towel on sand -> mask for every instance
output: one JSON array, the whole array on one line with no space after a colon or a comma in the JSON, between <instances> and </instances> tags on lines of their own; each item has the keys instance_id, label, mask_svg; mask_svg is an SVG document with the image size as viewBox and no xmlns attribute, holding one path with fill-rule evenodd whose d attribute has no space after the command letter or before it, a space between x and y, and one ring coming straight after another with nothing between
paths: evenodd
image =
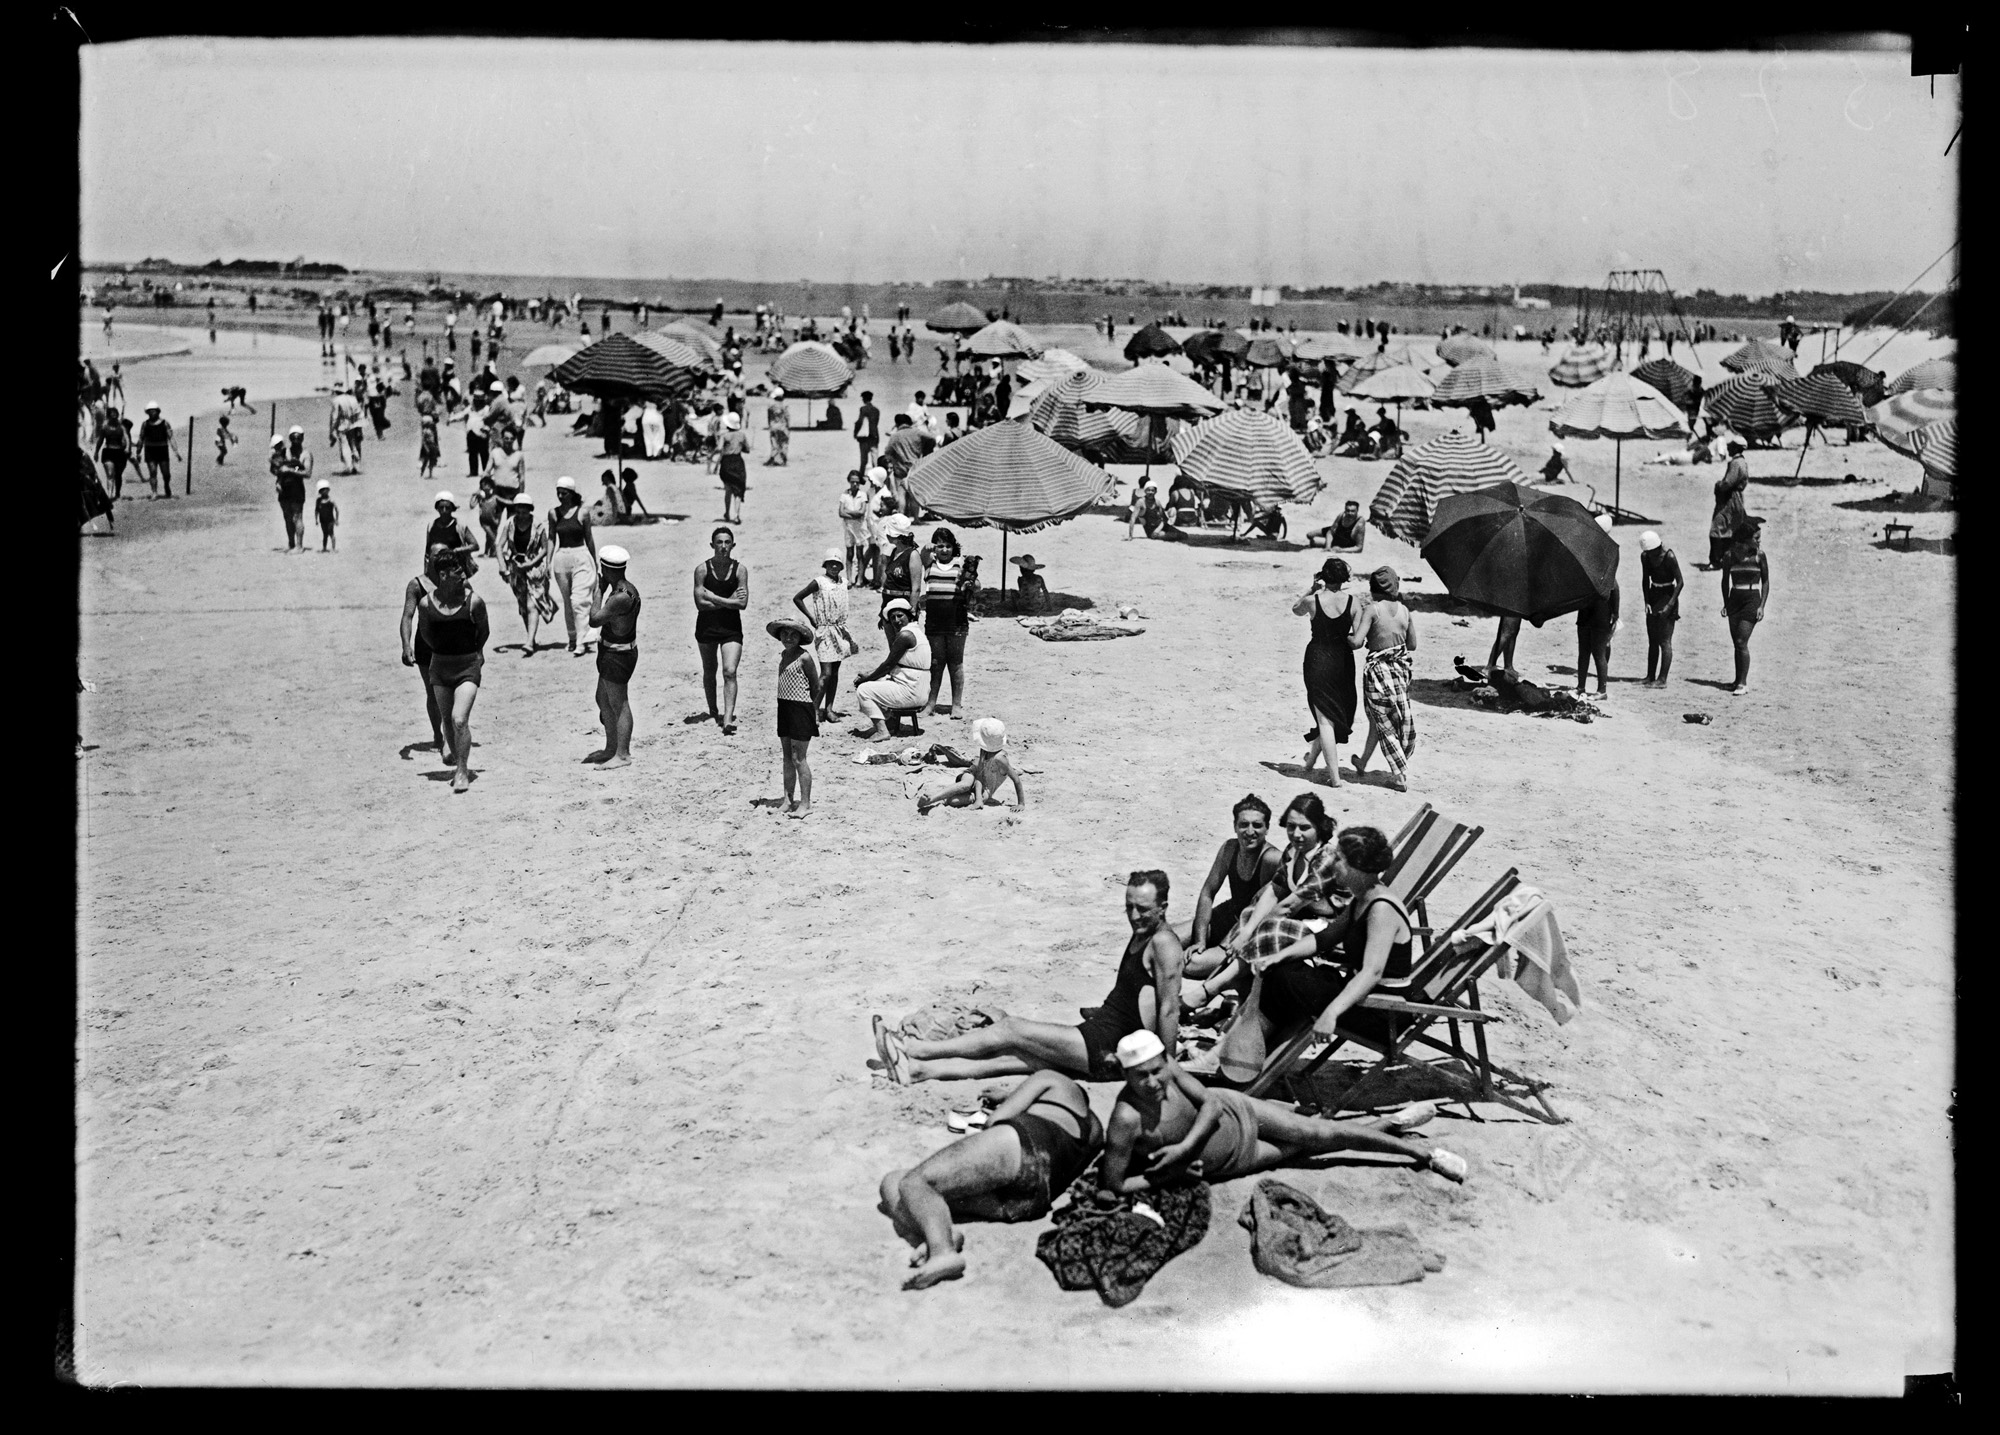
<instances>
[{"instance_id":1,"label":"towel on sand","mask_svg":"<svg viewBox=\"0 0 2000 1435\"><path fill-rule=\"evenodd\" d=\"M895 1030L905 1037L922 1041L945 1040L994 1023L1005 1013L998 1008L966 999L940 998L902 1017L895 1025Z\"/></svg>"},{"instance_id":2,"label":"towel on sand","mask_svg":"<svg viewBox=\"0 0 2000 1435\"><path fill-rule=\"evenodd\" d=\"M1551 1013L1561 1025L1575 1018L1581 1006L1581 994L1553 908L1539 888L1521 885L1485 919L1464 930L1453 941L1460 948L1473 942L1490 943L1504 936L1512 950L1497 967L1501 975L1510 978Z\"/></svg>"},{"instance_id":3,"label":"towel on sand","mask_svg":"<svg viewBox=\"0 0 2000 1435\"><path fill-rule=\"evenodd\" d=\"M1444 1268L1444 1257L1423 1247L1407 1226L1359 1230L1297 1189L1274 1179L1260 1181L1238 1221L1251 1234L1253 1262L1261 1273L1297 1286L1319 1288L1409 1283Z\"/></svg>"},{"instance_id":4,"label":"towel on sand","mask_svg":"<svg viewBox=\"0 0 2000 1435\"><path fill-rule=\"evenodd\" d=\"M1196 1246L1207 1232L1210 1216L1209 1187L1200 1181L1144 1192L1135 1200L1157 1214L1157 1220L1137 1208L1098 1209L1092 1200L1093 1184L1086 1172L1071 1189L1068 1202L1053 1211L1054 1228L1038 1237L1036 1253L1064 1290L1095 1289L1106 1304L1117 1308L1135 1299L1149 1279L1177 1255Z\"/></svg>"}]
</instances>

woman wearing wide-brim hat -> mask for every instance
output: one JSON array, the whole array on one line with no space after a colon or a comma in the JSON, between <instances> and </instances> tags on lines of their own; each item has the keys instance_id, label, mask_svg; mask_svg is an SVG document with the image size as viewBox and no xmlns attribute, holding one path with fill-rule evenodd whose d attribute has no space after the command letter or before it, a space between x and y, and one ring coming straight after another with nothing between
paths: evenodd
<instances>
[{"instance_id":1,"label":"woman wearing wide-brim hat","mask_svg":"<svg viewBox=\"0 0 2000 1435\"><path fill-rule=\"evenodd\" d=\"M819 734L817 715L821 699L822 684L818 665L811 650L816 635L811 625L798 618L779 617L766 624L768 634L782 643L777 696L777 730L783 752L783 775L786 816L802 818L810 813L812 780L808 757L809 742Z\"/></svg>"},{"instance_id":2,"label":"woman wearing wide-brim hat","mask_svg":"<svg viewBox=\"0 0 2000 1435\"><path fill-rule=\"evenodd\" d=\"M1048 593L1046 582L1040 575L1040 571L1045 567L1030 554L1019 554L1009 560L1018 567L1017 593L1023 601L1033 598L1038 605L1047 599Z\"/></svg>"},{"instance_id":3,"label":"woman wearing wide-brim hat","mask_svg":"<svg viewBox=\"0 0 2000 1435\"><path fill-rule=\"evenodd\" d=\"M732 411L723 415L721 432L718 438L718 473L724 490L724 511L721 522L741 523L744 498L747 492L747 469L744 457L749 441L739 414Z\"/></svg>"}]
</instances>

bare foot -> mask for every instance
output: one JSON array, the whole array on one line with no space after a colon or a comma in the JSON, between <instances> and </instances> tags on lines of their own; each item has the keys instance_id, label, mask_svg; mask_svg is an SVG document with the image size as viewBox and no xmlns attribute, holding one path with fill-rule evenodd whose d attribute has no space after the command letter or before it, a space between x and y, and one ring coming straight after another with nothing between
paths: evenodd
<instances>
[{"instance_id":1,"label":"bare foot","mask_svg":"<svg viewBox=\"0 0 2000 1435\"><path fill-rule=\"evenodd\" d=\"M631 766L632 760L628 755L614 754L602 763L603 769L607 770Z\"/></svg>"},{"instance_id":2,"label":"bare foot","mask_svg":"<svg viewBox=\"0 0 2000 1435\"><path fill-rule=\"evenodd\" d=\"M451 786L452 793L461 794L469 789L469 777L466 772L460 771L455 776Z\"/></svg>"},{"instance_id":3,"label":"bare foot","mask_svg":"<svg viewBox=\"0 0 2000 1435\"><path fill-rule=\"evenodd\" d=\"M581 761L585 764L603 764L611 755L609 749L599 749L588 754Z\"/></svg>"},{"instance_id":4,"label":"bare foot","mask_svg":"<svg viewBox=\"0 0 2000 1435\"><path fill-rule=\"evenodd\" d=\"M917 1246L910 1254L908 1263L913 1268L923 1265L928 1257L928 1245L920 1241ZM954 1229L952 1234L953 1252L962 1252L965 1245L965 1234L961 1231Z\"/></svg>"},{"instance_id":5,"label":"bare foot","mask_svg":"<svg viewBox=\"0 0 2000 1435\"><path fill-rule=\"evenodd\" d=\"M787 810L786 815L792 818L803 818L810 815L811 809L809 804L803 804Z\"/></svg>"},{"instance_id":6,"label":"bare foot","mask_svg":"<svg viewBox=\"0 0 2000 1435\"><path fill-rule=\"evenodd\" d=\"M961 1278L966 1270L966 1261L962 1254L954 1252L945 1256L928 1259L912 1273L902 1286L906 1290L922 1290L945 1281Z\"/></svg>"}]
</instances>

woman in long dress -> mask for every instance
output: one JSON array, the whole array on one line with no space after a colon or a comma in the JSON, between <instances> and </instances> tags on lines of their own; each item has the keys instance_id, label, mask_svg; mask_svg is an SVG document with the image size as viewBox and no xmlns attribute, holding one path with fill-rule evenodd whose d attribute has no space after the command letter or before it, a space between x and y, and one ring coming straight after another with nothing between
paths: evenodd
<instances>
[{"instance_id":1,"label":"woman in long dress","mask_svg":"<svg viewBox=\"0 0 2000 1435\"><path fill-rule=\"evenodd\" d=\"M1306 735L1309 743L1303 760L1307 773L1324 757L1331 785L1340 786L1341 745L1350 739L1357 705L1355 661L1350 638L1356 610L1356 597L1343 591L1351 573L1345 561L1330 557L1321 567L1311 590L1293 603L1293 614L1311 616L1311 637L1304 655L1303 675L1309 709L1317 727Z\"/></svg>"}]
</instances>

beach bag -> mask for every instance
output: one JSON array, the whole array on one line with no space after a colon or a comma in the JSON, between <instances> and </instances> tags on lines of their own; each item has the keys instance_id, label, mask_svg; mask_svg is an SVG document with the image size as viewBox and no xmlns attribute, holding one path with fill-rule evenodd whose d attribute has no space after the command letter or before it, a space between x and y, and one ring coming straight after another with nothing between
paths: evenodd
<instances>
[{"instance_id":1,"label":"beach bag","mask_svg":"<svg viewBox=\"0 0 2000 1435\"><path fill-rule=\"evenodd\" d=\"M533 601L536 612L543 623L549 623L555 620L560 610L557 602L546 585L537 588Z\"/></svg>"}]
</instances>

